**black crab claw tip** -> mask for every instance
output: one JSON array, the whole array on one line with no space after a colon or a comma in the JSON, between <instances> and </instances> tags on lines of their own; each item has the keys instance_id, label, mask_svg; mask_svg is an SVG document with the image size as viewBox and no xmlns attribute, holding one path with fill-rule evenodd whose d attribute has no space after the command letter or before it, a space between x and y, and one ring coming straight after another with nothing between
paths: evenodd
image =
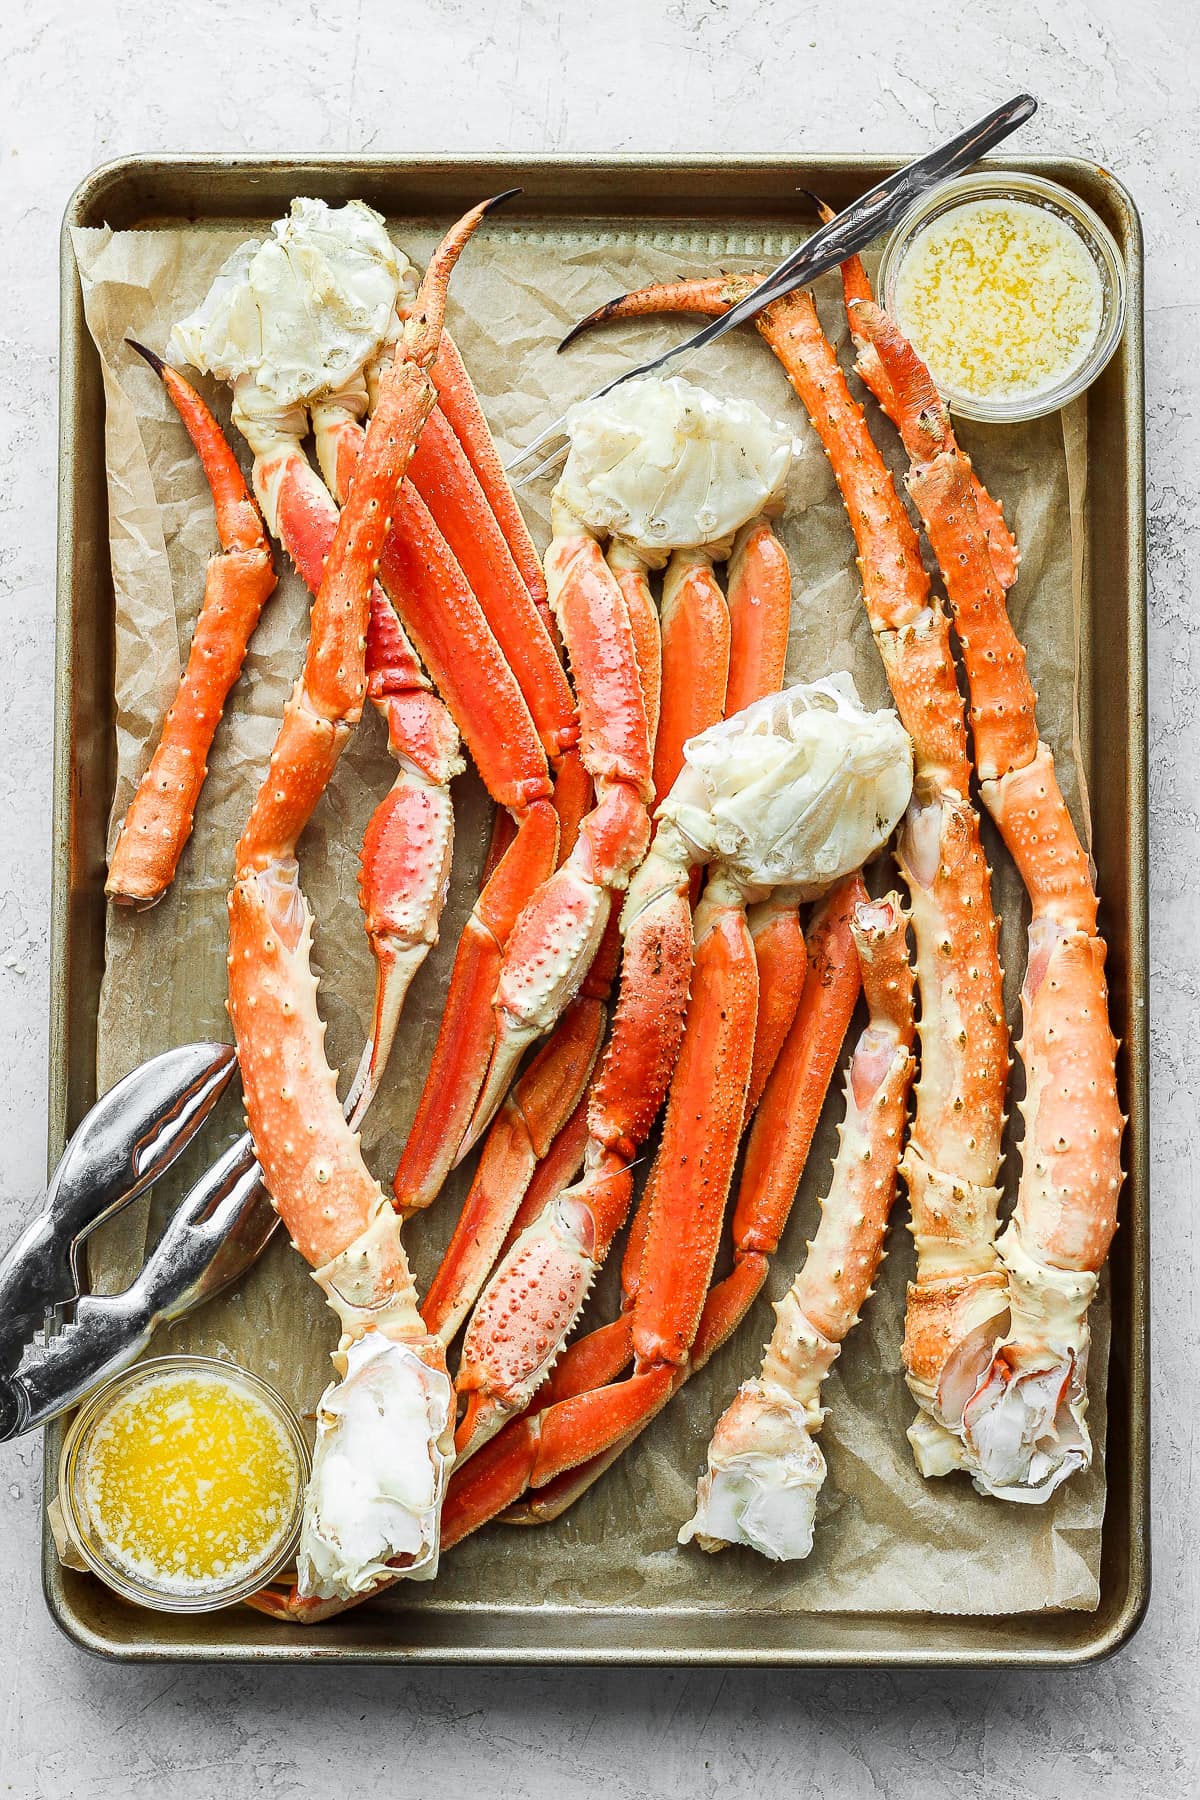
<instances>
[{"instance_id":1,"label":"black crab claw tip","mask_svg":"<svg viewBox=\"0 0 1200 1800\"><path fill-rule=\"evenodd\" d=\"M488 215L499 207L523 192L523 188L519 186L514 186L497 194L484 203L484 216Z\"/></svg>"},{"instance_id":2,"label":"black crab claw tip","mask_svg":"<svg viewBox=\"0 0 1200 1800\"><path fill-rule=\"evenodd\" d=\"M560 354L580 336L593 325L603 323L609 315L611 309L619 305L628 296L621 294L598 307L575 324L561 340L556 348L556 354Z\"/></svg>"},{"instance_id":3,"label":"black crab claw tip","mask_svg":"<svg viewBox=\"0 0 1200 1800\"><path fill-rule=\"evenodd\" d=\"M162 357L131 337L126 337L126 343L142 357L161 378L167 365Z\"/></svg>"}]
</instances>

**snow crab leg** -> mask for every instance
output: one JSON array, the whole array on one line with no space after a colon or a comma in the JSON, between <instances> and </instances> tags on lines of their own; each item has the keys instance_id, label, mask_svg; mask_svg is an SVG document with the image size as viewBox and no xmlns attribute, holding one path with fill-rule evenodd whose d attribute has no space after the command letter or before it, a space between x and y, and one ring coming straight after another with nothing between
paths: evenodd
<instances>
[{"instance_id":1,"label":"snow crab leg","mask_svg":"<svg viewBox=\"0 0 1200 1800\"><path fill-rule=\"evenodd\" d=\"M398 1203L405 1214L431 1202L448 1172L486 1067L490 1041L478 1021L490 1026L490 1005L501 948L523 904L554 867L561 833L545 753L515 676L462 569L415 484L406 478L396 497L393 527L380 554L380 580L408 625L431 677L462 726L470 751L493 798L512 813L517 830L478 900L460 941L434 1055L394 1185ZM364 383L312 407L318 455L335 498L350 491L365 435L357 410L366 403ZM375 1033L368 1044L360 1074L360 1112L373 1093L391 1046ZM530 603L530 616L537 631L542 629ZM572 787L568 774L559 806Z\"/></svg>"},{"instance_id":2,"label":"snow crab leg","mask_svg":"<svg viewBox=\"0 0 1200 1800\"><path fill-rule=\"evenodd\" d=\"M110 862L105 892L116 901L144 907L153 904L169 887L193 825L194 811L207 772L206 761L228 694L240 671L251 634L277 581L261 515L247 490L239 466L215 419L195 389L153 352L130 340L131 345L159 376L199 454L214 502L220 549L207 566L204 597L177 696L167 712L160 739L122 823Z\"/></svg>"},{"instance_id":3,"label":"snow crab leg","mask_svg":"<svg viewBox=\"0 0 1200 1800\"><path fill-rule=\"evenodd\" d=\"M681 1544L696 1540L706 1551L741 1542L778 1561L803 1557L811 1551L816 1498L825 1477L825 1463L815 1439L826 1413L820 1402L821 1386L869 1294L883 1254L883 1239L895 1194L914 1059L913 978L906 945L907 920L898 893L857 905L850 923L862 973L869 1018L847 1070L843 1127L832 1179L808 1253L788 1292L775 1307L776 1322L758 1377L742 1385L716 1426L708 1450L707 1469L698 1486L696 1514L678 1533Z\"/></svg>"},{"instance_id":4,"label":"snow crab leg","mask_svg":"<svg viewBox=\"0 0 1200 1800\"><path fill-rule=\"evenodd\" d=\"M537 1450L543 1414L616 1381L634 1358L633 1323L643 1278L645 1250L664 1164L657 1160L632 1223L622 1264L622 1315L569 1346L552 1372L538 1413L512 1422L452 1479L442 1520L447 1549L500 1513L509 1524L541 1524L559 1517L595 1483L686 1381L705 1364L738 1328L759 1294L785 1226L860 989L859 965L849 924L855 906L868 897L857 875L843 882L815 910L809 928L803 993L789 1032L762 1096L751 1136L758 1139L759 1155L746 1161L732 1216L733 1268L705 1296L689 1354L627 1432L604 1449L538 1482Z\"/></svg>"},{"instance_id":5,"label":"snow crab leg","mask_svg":"<svg viewBox=\"0 0 1200 1800\"><path fill-rule=\"evenodd\" d=\"M1016 1207L996 1245L1007 1276L1012 1323L963 1407L963 1460L980 1489L1011 1500L1042 1503L1066 1477L1092 1460L1086 1421L1087 1312L1116 1226L1123 1121L1116 1090L1116 1043L1108 1020L1104 944L1097 931L1098 902L1087 859L1057 782L1052 751L1038 738L1035 696L977 507L967 460L958 448L948 414L921 360L885 313L865 300L852 307L859 330L875 349L890 387L911 469L907 481L945 580L966 667L982 797L1026 885L1032 905L1019 1052L1025 1065L1024 1136Z\"/></svg>"},{"instance_id":6,"label":"snow crab leg","mask_svg":"<svg viewBox=\"0 0 1200 1800\"><path fill-rule=\"evenodd\" d=\"M335 1075L326 1062L309 953L313 923L298 882L295 848L361 712L366 686L365 641L374 580L404 468L436 396L427 371L437 351L450 272L470 237L496 201L473 208L443 239L428 268L381 387L380 398L314 602L308 652L236 855L237 878L230 897L229 1003L243 1079L248 1122L272 1201L342 1324L334 1382L323 1397L299 1558L301 1594L346 1596L365 1590L395 1557L410 1576L436 1571L441 1497L452 1454L452 1392L442 1347L421 1320L396 1213L369 1172L337 1098ZM388 1455L379 1459L378 1419L388 1420Z\"/></svg>"},{"instance_id":7,"label":"snow crab leg","mask_svg":"<svg viewBox=\"0 0 1200 1800\"><path fill-rule=\"evenodd\" d=\"M632 1193L632 1164L662 1104L681 1045L691 953L691 886L694 858L669 820L660 824L645 862L634 876L619 921L625 956L612 1035L589 1096L584 1180L543 1207L512 1240L476 1306L465 1339L457 1386L468 1402L457 1440L460 1457L472 1453L515 1412L525 1410L556 1359L616 1233L625 1222ZM663 614L664 668L670 665L677 638L702 662L709 655L710 586L721 603L712 640L727 649L739 692L758 699L781 686L791 592L786 556L766 526L751 568L737 563L738 631L732 637L725 605L703 552L696 555L696 582L685 571L677 599ZM799 1001L804 957L795 901L771 911L752 938L759 977L759 1014L770 1008L770 1038L777 1049ZM502 1234L505 1217L494 1206L489 1246ZM723 710L725 673L722 661L720 695L711 689L706 704ZM484 1236L477 1221L469 1242L476 1255Z\"/></svg>"}]
</instances>

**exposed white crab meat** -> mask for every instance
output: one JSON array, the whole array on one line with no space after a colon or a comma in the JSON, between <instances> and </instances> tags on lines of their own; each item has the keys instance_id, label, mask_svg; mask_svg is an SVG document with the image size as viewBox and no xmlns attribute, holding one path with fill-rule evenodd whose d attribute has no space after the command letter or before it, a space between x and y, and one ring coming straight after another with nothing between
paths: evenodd
<instances>
[{"instance_id":1,"label":"exposed white crab meat","mask_svg":"<svg viewBox=\"0 0 1200 1800\"><path fill-rule=\"evenodd\" d=\"M327 393L360 371L377 353L389 331L399 295L415 278L407 257L393 245L380 215L360 201L333 209L320 199L296 198L265 240L249 239L229 255L200 306L173 328L172 349L194 366L230 383L251 376L258 395L247 403L252 411L283 410Z\"/></svg>"},{"instance_id":2,"label":"exposed white crab meat","mask_svg":"<svg viewBox=\"0 0 1200 1800\"><path fill-rule=\"evenodd\" d=\"M632 380L571 410L565 424L572 446L554 495L555 501L598 537L619 537L652 561L662 560L671 549L722 544L753 516L778 509L793 455L794 435L745 398L720 398L678 376Z\"/></svg>"},{"instance_id":3,"label":"exposed white crab meat","mask_svg":"<svg viewBox=\"0 0 1200 1800\"><path fill-rule=\"evenodd\" d=\"M756 702L690 740L685 749L687 770L658 809L660 818L672 821L692 850L692 861L719 861L745 888L795 886L798 899L812 899L862 864L887 840L908 803L912 787L912 745L895 714L887 708L873 713L862 705L850 674L839 673L812 683L796 685Z\"/></svg>"},{"instance_id":4,"label":"exposed white crab meat","mask_svg":"<svg viewBox=\"0 0 1200 1800\"><path fill-rule=\"evenodd\" d=\"M393 1571L387 1565L398 1556L413 1559L404 1572L410 1578L429 1579L437 1574L440 1512L452 1456L443 1453L453 1413L453 1390L447 1373L430 1367L413 1348L374 1331L351 1343L344 1352L346 1374L325 1391L318 1410L318 1432L305 1506L298 1562L300 1592L306 1596L347 1599L364 1592Z\"/></svg>"}]
</instances>

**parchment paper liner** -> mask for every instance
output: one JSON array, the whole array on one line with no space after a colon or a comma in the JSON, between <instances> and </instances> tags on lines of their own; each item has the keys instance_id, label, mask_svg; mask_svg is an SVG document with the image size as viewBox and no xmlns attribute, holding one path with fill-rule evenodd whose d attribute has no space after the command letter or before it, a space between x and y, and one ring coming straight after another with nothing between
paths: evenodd
<instances>
[{"instance_id":1,"label":"parchment paper liner","mask_svg":"<svg viewBox=\"0 0 1200 1800\"><path fill-rule=\"evenodd\" d=\"M830 1467L811 1558L782 1568L740 1550L712 1558L674 1546L717 1413L756 1363L771 1320L763 1300L738 1334L564 1521L537 1531L492 1527L452 1552L433 1590L398 1589L404 1605L490 1604L793 1611L1000 1613L1097 1605L1109 1320L1106 1288L1093 1312L1090 1422L1098 1453L1093 1468L1042 1508L1007 1506L978 1497L962 1477L927 1484L915 1473L904 1434L913 1410L899 1368L904 1289L913 1261L901 1203L878 1290L826 1387L831 1412L821 1441ZM119 820L148 757L189 641L215 532L200 466L155 377L122 342L130 334L163 352L171 323L198 302L224 256L252 227L73 232L88 320L104 365L111 550L117 613L118 778L113 818ZM519 446L569 402L683 330L682 320L612 328L555 357L561 332L602 299L653 279L773 264L794 241L776 232L580 223L547 230L492 220L456 272L449 317L502 445ZM190 1037L230 1035L224 1011L225 905L234 845L305 647L308 602L298 578L283 567L216 743L193 837L170 895L148 915L110 909L99 1027L99 1091L150 1054ZM1011 606L1040 696L1040 725L1058 752L1064 791L1086 826L1082 765L1091 721L1080 715L1086 433L1082 401L1070 413L1015 427L963 427L962 437L1013 523L1024 555ZM802 444L782 528L793 563L795 592L789 679L850 667L869 704L888 699L861 602L850 534L830 470L777 362L751 330L714 345L688 373L714 389L747 393L793 427ZM356 899L357 858L366 818L393 778L381 726L368 714L302 844L302 879L315 910L329 1053L347 1074L357 1059L373 981ZM281 1233L237 1291L171 1331L159 1348L230 1356L265 1375L299 1411L310 1411L327 1378L334 1322ZM412 989L387 1084L370 1117L363 1148L387 1185L433 1043L453 948L476 891L490 809L473 771L456 782L457 849L441 942ZM815 1224L816 1200L828 1177L840 1097L828 1105L769 1288L774 1297L786 1288ZM127 1215L95 1241L91 1272L98 1287L120 1287L180 1186L164 1183L151 1204ZM1009 859L990 836L1014 1027L1028 911ZM462 1172L407 1234L420 1281L430 1276L468 1183ZM818 289L823 320L844 352L846 334L834 278ZM547 536L547 488L541 484L524 502L539 541ZM590 1317L612 1316L617 1255L592 1301ZM420 262L437 233L404 227L397 239ZM871 410L878 441L899 472L895 433ZM227 424L227 394L205 381L204 392Z\"/></svg>"}]
</instances>

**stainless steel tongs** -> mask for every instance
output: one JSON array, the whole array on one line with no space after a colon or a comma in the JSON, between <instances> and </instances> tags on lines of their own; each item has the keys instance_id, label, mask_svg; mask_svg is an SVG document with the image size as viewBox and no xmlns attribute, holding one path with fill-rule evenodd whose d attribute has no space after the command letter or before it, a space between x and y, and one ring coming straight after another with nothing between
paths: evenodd
<instances>
[{"instance_id":1,"label":"stainless steel tongs","mask_svg":"<svg viewBox=\"0 0 1200 1800\"><path fill-rule=\"evenodd\" d=\"M238 1066L232 1046L201 1042L173 1049L143 1064L112 1088L83 1119L55 1170L40 1209L0 1262L0 1441L39 1427L138 1356L159 1323L180 1317L233 1281L256 1259L277 1221L247 1138L236 1141L181 1199L137 1279L122 1294L95 1296L81 1292L80 1248L89 1233L146 1190L172 1165L204 1123L229 1085Z\"/></svg>"},{"instance_id":2,"label":"stainless steel tongs","mask_svg":"<svg viewBox=\"0 0 1200 1800\"><path fill-rule=\"evenodd\" d=\"M627 370L587 397L596 400L630 379L651 374L711 343L731 329L757 315L768 303L816 279L867 247L879 235L897 224L918 196L964 172L1035 114L1038 104L1032 96L1020 95L999 107L944 144L885 178L792 252L743 300L661 355ZM565 433L566 413L549 425L506 466L511 474L537 452ZM521 487L552 467L566 454L566 443L551 451L543 461L516 480ZM571 332L558 348L563 349L575 334Z\"/></svg>"}]
</instances>

